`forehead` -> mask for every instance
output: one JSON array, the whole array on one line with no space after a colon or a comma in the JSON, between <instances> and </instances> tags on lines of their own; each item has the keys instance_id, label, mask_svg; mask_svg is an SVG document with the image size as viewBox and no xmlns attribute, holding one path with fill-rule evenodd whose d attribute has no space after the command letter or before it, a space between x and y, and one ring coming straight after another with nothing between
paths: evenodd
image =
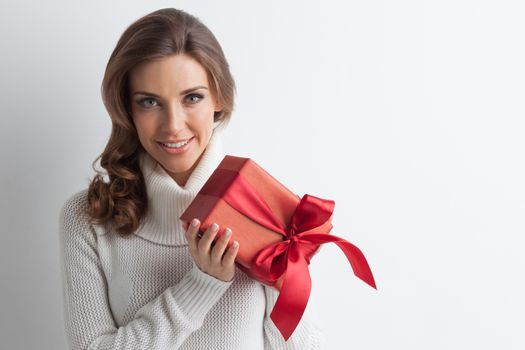
<instances>
[{"instance_id":1,"label":"forehead","mask_svg":"<svg viewBox=\"0 0 525 350\"><path fill-rule=\"evenodd\" d=\"M143 90L160 94L164 93L177 92L194 86L201 85L208 87L208 81L206 71L202 65L194 59L187 55L179 54L177 55L172 55L158 59L142 62L133 68L129 74L129 79L131 91L138 90Z\"/></svg>"}]
</instances>

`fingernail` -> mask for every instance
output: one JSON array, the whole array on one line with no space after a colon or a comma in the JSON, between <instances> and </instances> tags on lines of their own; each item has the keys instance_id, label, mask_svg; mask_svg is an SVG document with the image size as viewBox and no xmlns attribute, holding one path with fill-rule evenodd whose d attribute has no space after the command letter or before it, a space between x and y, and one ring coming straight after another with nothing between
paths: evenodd
<instances>
[{"instance_id":1,"label":"fingernail","mask_svg":"<svg viewBox=\"0 0 525 350\"><path fill-rule=\"evenodd\" d=\"M213 223L212 226L212 230L215 231L217 230L219 226L215 223Z\"/></svg>"},{"instance_id":2,"label":"fingernail","mask_svg":"<svg viewBox=\"0 0 525 350\"><path fill-rule=\"evenodd\" d=\"M198 224L198 220L197 219L193 219L191 223L192 226L196 227Z\"/></svg>"},{"instance_id":3,"label":"fingernail","mask_svg":"<svg viewBox=\"0 0 525 350\"><path fill-rule=\"evenodd\" d=\"M230 236L232 231L231 230L230 228L226 228L225 231L225 233L223 233L227 236Z\"/></svg>"},{"instance_id":4,"label":"fingernail","mask_svg":"<svg viewBox=\"0 0 525 350\"><path fill-rule=\"evenodd\" d=\"M239 246L239 243L236 241L233 242L233 247L236 248Z\"/></svg>"}]
</instances>

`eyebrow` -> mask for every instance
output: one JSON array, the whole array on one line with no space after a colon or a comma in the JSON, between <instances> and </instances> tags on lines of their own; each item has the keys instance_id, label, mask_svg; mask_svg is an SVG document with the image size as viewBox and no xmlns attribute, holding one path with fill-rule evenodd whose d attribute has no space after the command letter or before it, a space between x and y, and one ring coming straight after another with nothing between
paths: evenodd
<instances>
[{"instance_id":1,"label":"eyebrow","mask_svg":"<svg viewBox=\"0 0 525 350\"><path fill-rule=\"evenodd\" d=\"M198 86L194 87L184 90L179 94L182 95L183 95L196 90L201 89L208 89L207 87L200 85L202 86ZM133 96L139 94L151 96L159 98L161 98L162 97L158 95L150 92L142 91L136 91L131 95Z\"/></svg>"}]
</instances>

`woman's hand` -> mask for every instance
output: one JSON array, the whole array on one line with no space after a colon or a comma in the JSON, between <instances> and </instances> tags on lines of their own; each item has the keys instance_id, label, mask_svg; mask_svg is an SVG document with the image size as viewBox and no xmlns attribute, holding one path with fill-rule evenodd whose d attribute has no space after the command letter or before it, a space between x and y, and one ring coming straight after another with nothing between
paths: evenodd
<instances>
[{"instance_id":1,"label":"woman's hand","mask_svg":"<svg viewBox=\"0 0 525 350\"><path fill-rule=\"evenodd\" d=\"M235 260L239 247L237 240L227 248L231 235L231 229L226 228L221 236L212 246L212 243L219 230L219 226L215 223L207 229L200 238L198 235L200 224L199 219L193 219L196 225L190 224L189 227L185 224L184 226L186 230L185 235L189 245L189 250L197 266L204 272L222 281L228 282L233 279L235 272Z\"/></svg>"}]
</instances>

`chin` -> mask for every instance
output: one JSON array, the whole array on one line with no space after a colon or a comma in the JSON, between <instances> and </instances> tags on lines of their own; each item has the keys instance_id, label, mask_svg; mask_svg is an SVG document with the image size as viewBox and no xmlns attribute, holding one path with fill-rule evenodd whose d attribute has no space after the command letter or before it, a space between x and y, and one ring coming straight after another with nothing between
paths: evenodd
<instances>
[{"instance_id":1,"label":"chin","mask_svg":"<svg viewBox=\"0 0 525 350\"><path fill-rule=\"evenodd\" d=\"M169 157L164 156L160 159L164 160L161 163L165 169L171 173L185 173L192 170L198 161L199 157L192 155L186 155L183 157L178 158L174 157Z\"/></svg>"},{"instance_id":2,"label":"chin","mask_svg":"<svg viewBox=\"0 0 525 350\"><path fill-rule=\"evenodd\" d=\"M172 161L164 162L162 163L163 167L167 170L172 173L183 173L187 172L192 169L192 168L195 163L195 162L184 161L176 160L170 160Z\"/></svg>"}]
</instances>

